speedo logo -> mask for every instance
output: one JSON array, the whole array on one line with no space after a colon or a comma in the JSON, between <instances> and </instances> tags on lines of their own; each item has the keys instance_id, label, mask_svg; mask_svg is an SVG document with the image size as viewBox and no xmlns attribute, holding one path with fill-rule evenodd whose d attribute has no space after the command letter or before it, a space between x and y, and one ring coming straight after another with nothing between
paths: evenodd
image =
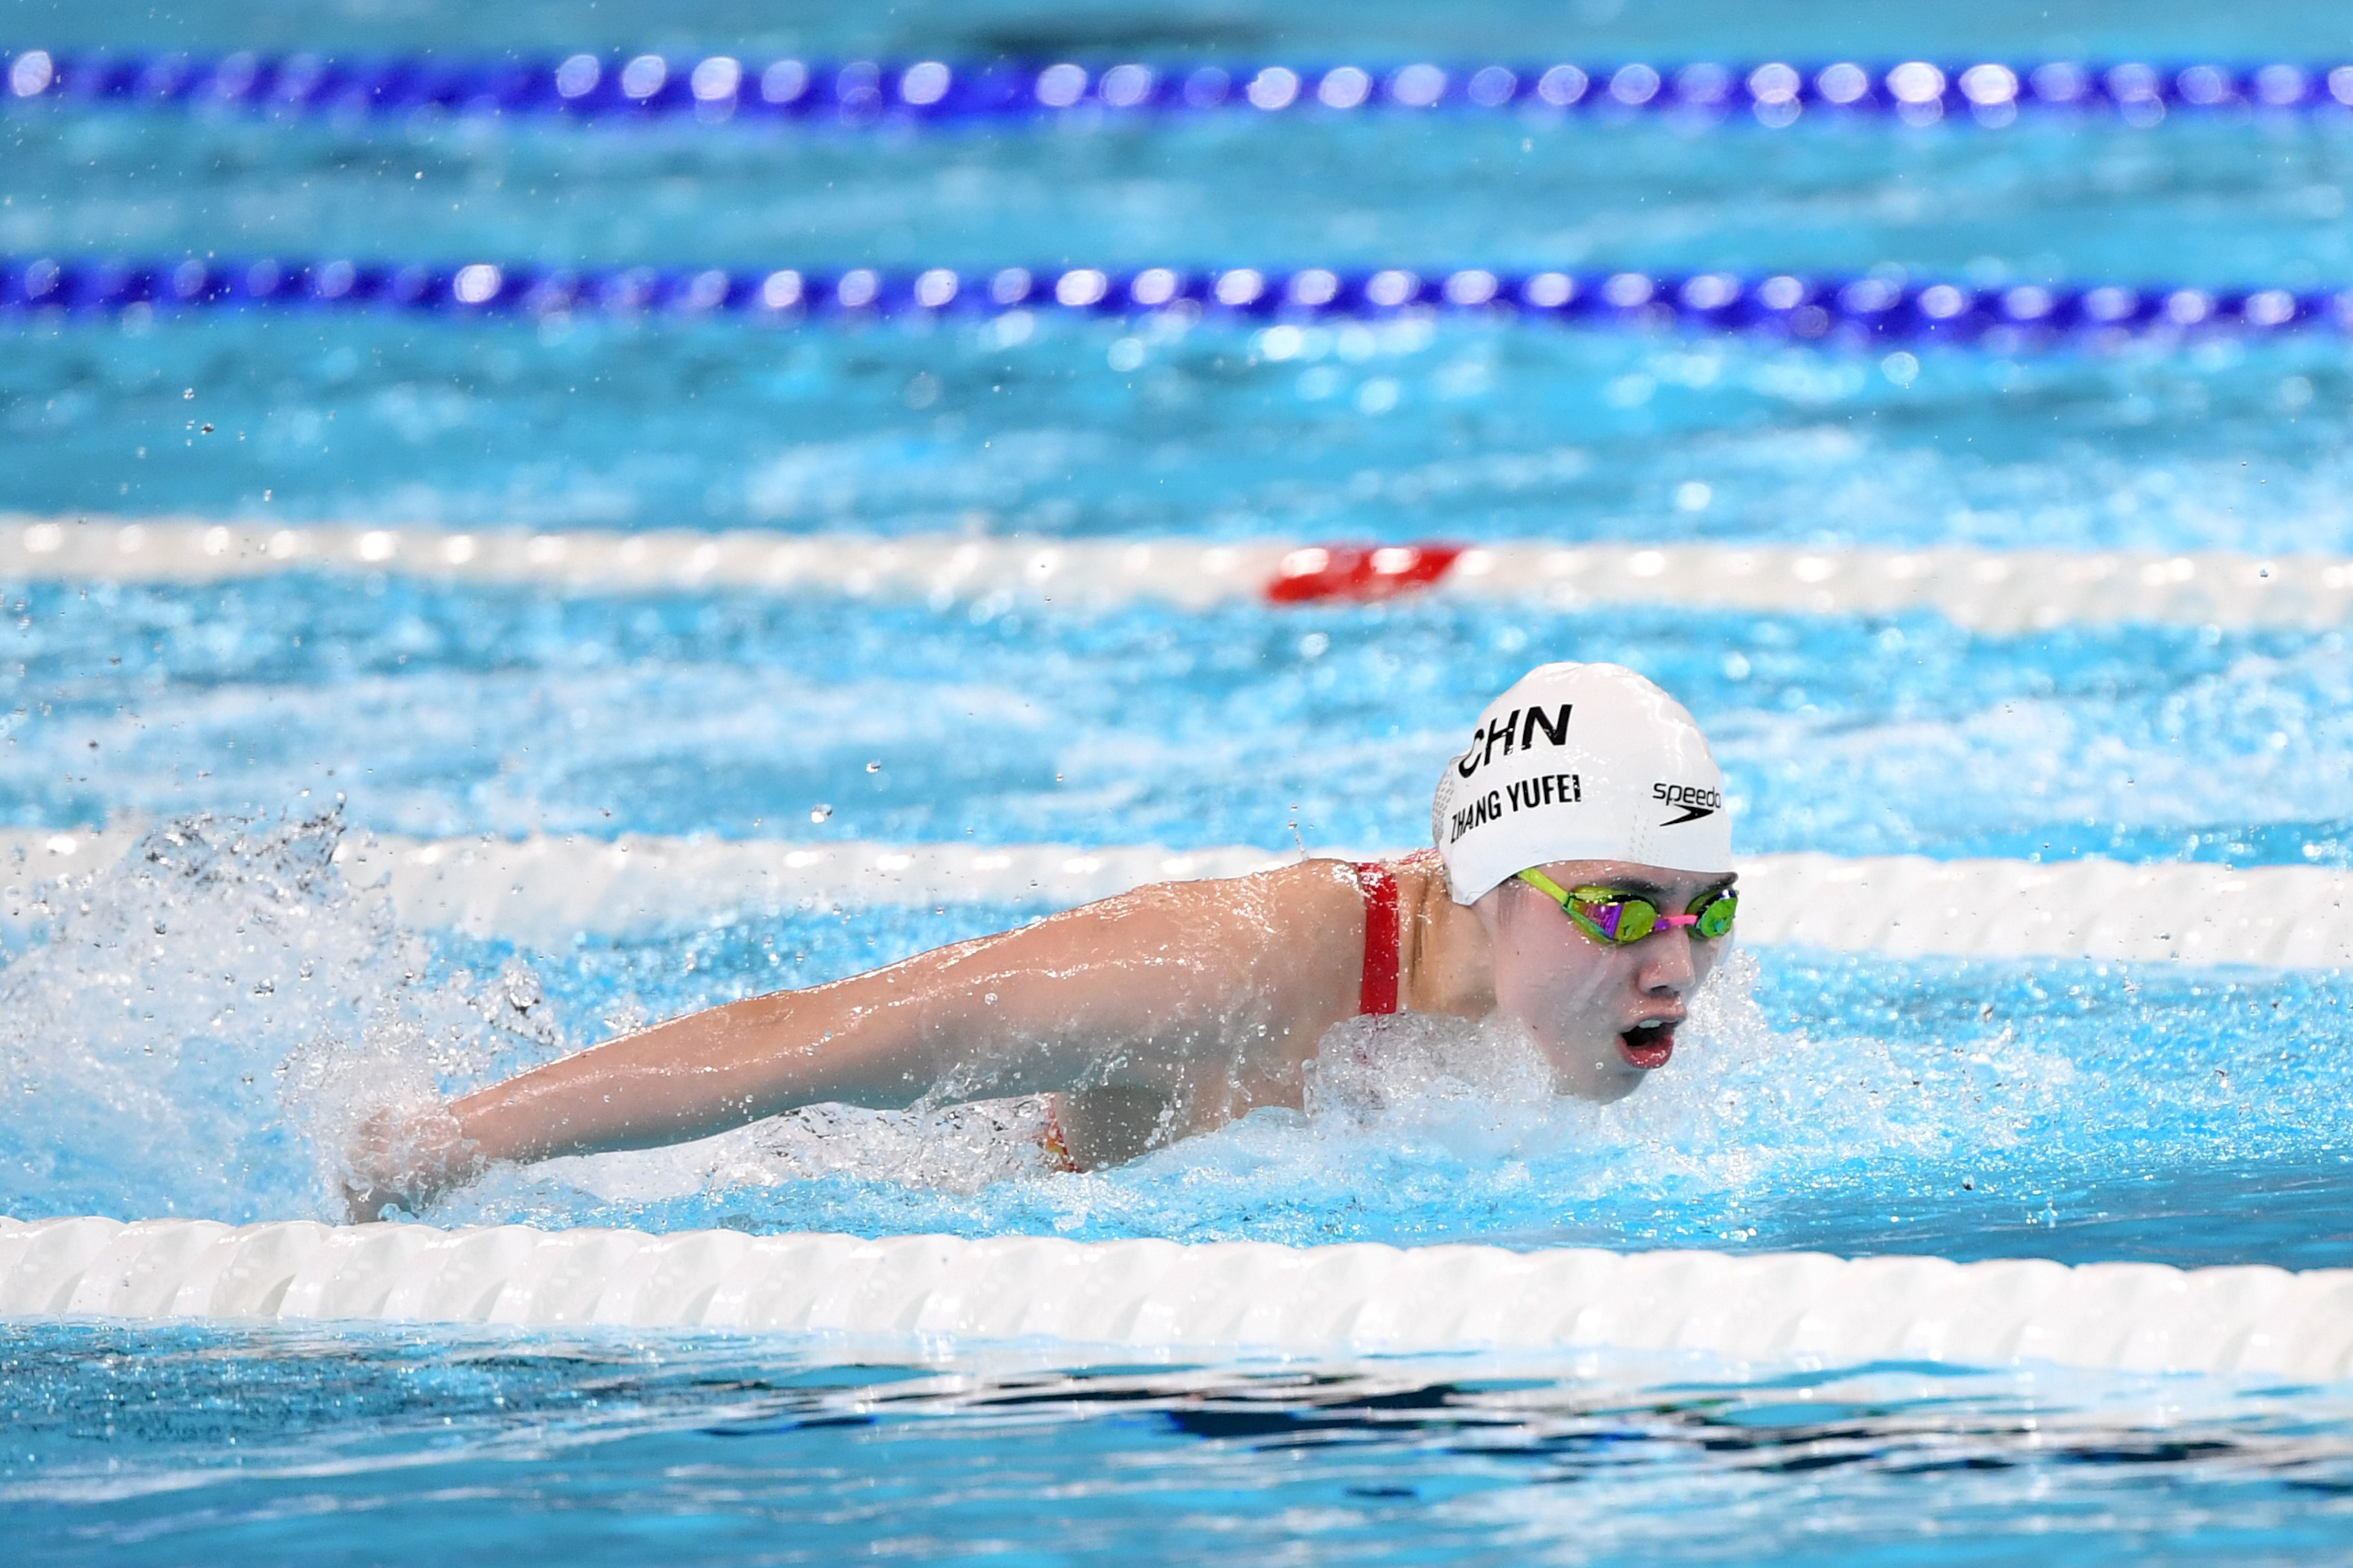
<instances>
[{"instance_id":1,"label":"speedo logo","mask_svg":"<svg viewBox=\"0 0 2353 1568\"><path fill-rule=\"evenodd\" d=\"M1721 809L1721 795L1719 790L1662 783L1653 784L1653 797L1669 808L1682 813L1659 825L1664 826L1676 826L1707 816Z\"/></svg>"}]
</instances>

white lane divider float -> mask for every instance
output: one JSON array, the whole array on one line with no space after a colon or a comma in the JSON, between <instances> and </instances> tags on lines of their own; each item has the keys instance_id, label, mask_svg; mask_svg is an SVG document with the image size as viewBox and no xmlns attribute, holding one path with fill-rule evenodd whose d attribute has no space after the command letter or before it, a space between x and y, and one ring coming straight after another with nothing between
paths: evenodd
<instances>
[{"instance_id":1,"label":"white lane divider float","mask_svg":"<svg viewBox=\"0 0 2353 1568\"><path fill-rule=\"evenodd\" d=\"M1204 1244L913 1236L871 1240L827 1234L672 1233L382 1225L338 1228L302 1220L233 1227L215 1221L0 1220L0 1317L444 1322L804 1332L922 1344L1034 1339L1181 1357L1210 1348L1335 1354L1610 1348L1694 1352L1753 1363L1835 1365L1898 1359L1989 1367L2032 1362L2153 1373L2255 1373L2317 1381L2353 1375L2353 1272L2010 1260L1962 1264L1938 1258L1560 1249L1522 1253L1484 1246Z\"/></svg>"},{"instance_id":2,"label":"white lane divider float","mask_svg":"<svg viewBox=\"0 0 2353 1568\"><path fill-rule=\"evenodd\" d=\"M1244 875L1300 858L1240 845L1174 851L1158 846L809 843L647 836L416 840L353 832L335 851L344 876L359 886L385 888L402 923L561 952L576 935L628 936L807 909L968 904L1070 907L1153 881ZM1914 956L2078 959L2321 969L2353 968L2353 873L2327 868L2076 860L2049 863L1788 853L1743 860L1740 937L1746 945ZM100 831L0 830L0 921L20 927L46 921L45 892L117 862L137 838L133 829Z\"/></svg>"},{"instance_id":3,"label":"white lane divider float","mask_svg":"<svg viewBox=\"0 0 2353 1568\"><path fill-rule=\"evenodd\" d=\"M345 526L286 527L173 519L86 521L0 516L0 579L204 583L297 571L377 573L583 593L714 590L829 594L949 605L999 595L1089 609L1146 599L1196 610L1228 602L1352 602L1421 594L1561 607L1646 604L1733 611L1857 616L1932 611L1971 629L1999 636L2073 624L2152 624L2324 629L2353 625L2353 559L2314 555L1861 547L1833 550L1782 545L1500 542L1482 546L1321 544L1275 541L1063 540L681 531L539 532Z\"/></svg>"}]
</instances>

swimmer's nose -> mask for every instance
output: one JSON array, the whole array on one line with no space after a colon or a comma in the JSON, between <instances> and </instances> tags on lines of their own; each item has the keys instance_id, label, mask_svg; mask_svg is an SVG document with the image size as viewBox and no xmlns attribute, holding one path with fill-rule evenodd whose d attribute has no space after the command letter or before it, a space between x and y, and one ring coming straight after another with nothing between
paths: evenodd
<instances>
[{"instance_id":1,"label":"swimmer's nose","mask_svg":"<svg viewBox=\"0 0 2353 1568\"><path fill-rule=\"evenodd\" d=\"M1645 992L1680 994L1692 988L1697 979L1692 941L1687 928L1679 926L1657 931L1641 942L1643 963L1637 978Z\"/></svg>"}]
</instances>

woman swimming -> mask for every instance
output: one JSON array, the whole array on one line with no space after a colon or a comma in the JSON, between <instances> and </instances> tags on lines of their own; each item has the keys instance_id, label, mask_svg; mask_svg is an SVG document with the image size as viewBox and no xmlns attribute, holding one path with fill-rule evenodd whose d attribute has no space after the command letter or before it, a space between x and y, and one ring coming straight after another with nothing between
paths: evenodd
<instances>
[{"instance_id":1,"label":"woman swimming","mask_svg":"<svg viewBox=\"0 0 2353 1568\"><path fill-rule=\"evenodd\" d=\"M817 1102L891 1108L1015 1094L1050 1093L1044 1149L1060 1169L1094 1169L1228 1122L1260 1106L1300 1107L1317 1044L1335 1023L1402 1010L1477 1020L1500 1011L1535 1041L1562 1093L1601 1101L1623 1097L1670 1059L1689 996L1710 971L1737 906L1719 768L1689 712L1645 678L1617 665L1556 663L1536 668L1492 702L1440 778L1431 814L1434 847L1388 865L1315 860L1239 879L1153 885L999 934L945 946L860 977L728 1004L619 1037L438 1106L368 1121L352 1155L347 1195L356 1218L421 1202L498 1163L681 1142Z\"/></svg>"}]
</instances>

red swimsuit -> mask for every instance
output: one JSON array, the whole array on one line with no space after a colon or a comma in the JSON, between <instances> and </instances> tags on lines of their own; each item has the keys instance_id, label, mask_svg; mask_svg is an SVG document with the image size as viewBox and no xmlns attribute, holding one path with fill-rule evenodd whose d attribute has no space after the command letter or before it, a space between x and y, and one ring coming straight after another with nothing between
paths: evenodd
<instances>
[{"instance_id":1,"label":"red swimsuit","mask_svg":"<svg viewBox=\"0 0 2353 1568\"><path fill-rule=\"evenodd\" d=\"M1400 936L1398 921L1398 888L1392 869L1382 862L1356 863L1353 868L1364 898L1365 921L1359 1012L1363 1016L1390 1015L1398 1011L1398 990L1400 975Z\"/></svg>"}]
</instances>

